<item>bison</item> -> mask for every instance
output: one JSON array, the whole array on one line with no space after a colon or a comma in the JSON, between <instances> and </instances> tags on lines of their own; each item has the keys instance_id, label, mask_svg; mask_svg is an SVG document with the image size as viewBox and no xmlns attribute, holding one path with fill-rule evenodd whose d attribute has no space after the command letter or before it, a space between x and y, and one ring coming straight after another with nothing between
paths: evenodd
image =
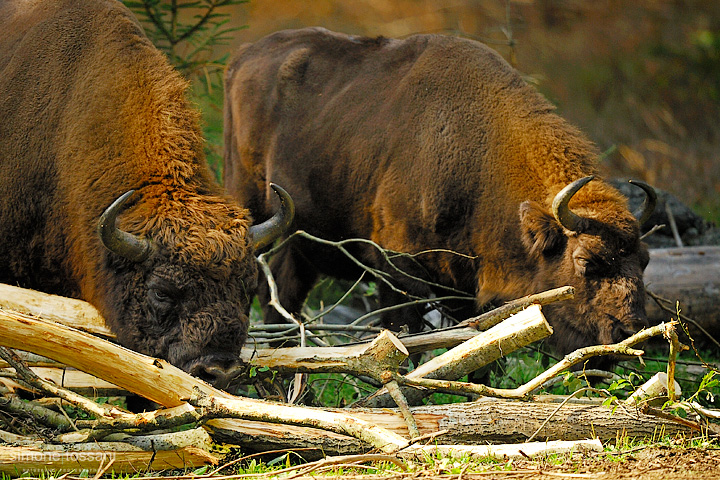
<instances>
[{"instance_id":1,"label":"bison","mask_svg":"<svg viewBox=\"0 0 720 480\"><path fill-rule=\"evenodd\" d=\"M118 0L61 0L49 2L3 1L0 5L0 179L0 281L86 300L97 307L121 344L146 354L163 358L200 377L222 386L235 371L239 350L247 335L249 305L258 282L254 248L268 244L292 218L291 199L282 193L284 206L268 223L252 226L249 212L230 198L214 180L205 160L199 118L186 99L187 84L148 39L134 16Z\"/></svg>"},{"instance_id":2,"label":"bison","mask_svg":"<svg viewBox=\"0 0 720 480\"><path fill-rule=\"evenodd\" d=\"M353 37L319 28L281 31L239 48L226 72L225 129L225 188L258 217L268 216L270 207L265 194L269 181L284 185L296 203L295 226L329 240L368 238L386 249L417 255L401 265L408 273L474 295L476 306L504 301L559 286L573 285L576 298L544 309L555 330L554 343L562 353L590 344L615 342L647 325L642 274L649 257L639 237L639 223L618 191L597 177L598 150L583 134L556 114L553 107L495 52L477 41L439 35L417 35L402 39ZM357 278L356 267L331 248L298 237L274 259L272 269L280 289L280 301L289 311L297 311L319 274ZM421 312L409 308L385 315L384 324L395 329L407 324L412 332L421 328ZM391 268L375 249L360 245L353 253L367 265L389 272ZM398 275L400 290L425 295L443 290ZM381 300L387 304L398 302L400 294L380 283ZM638 182L648 193L648 201L638 214L641 222L652 209L652 188ZM268 322L278 322L278 315L270 309L265 312Z\"/></svg>"}]
</instances>

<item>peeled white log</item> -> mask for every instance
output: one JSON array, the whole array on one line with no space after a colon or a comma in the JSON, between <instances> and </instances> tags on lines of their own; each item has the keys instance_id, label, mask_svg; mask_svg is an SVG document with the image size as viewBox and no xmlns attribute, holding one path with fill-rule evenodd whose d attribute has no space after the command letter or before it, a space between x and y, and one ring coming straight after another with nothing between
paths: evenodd
<instances>
[{"instance_id":1,"label":"peeled white log","mask_svg":"<svg viewBox=\"0 0 720 480\"><path fill-rule=\"evenodd\" d=\"M486 331L479 333L474 337L421 365L406 376L411 379L426 378L433 379L456 380L522 347L546 337L552 333L552 329L544 317L540 305L533 305L513 315ZM393 406L393 402L386 390L382 390L358 402L357 406L382 408ZM424 393L416 389L402 388L410 404L417 404Z\"/></svg>"}]
</instances>

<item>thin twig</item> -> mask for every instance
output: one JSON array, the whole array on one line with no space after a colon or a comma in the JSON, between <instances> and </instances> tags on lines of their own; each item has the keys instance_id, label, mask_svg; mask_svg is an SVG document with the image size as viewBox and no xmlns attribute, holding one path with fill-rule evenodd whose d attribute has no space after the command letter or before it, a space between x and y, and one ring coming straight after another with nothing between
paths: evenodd
<instances>
[{"instance_id":1,"label":"thin twig","mask_svg":"<svg viewBox=\"0 0 720 480\"><path fill-rule=\"evenodd\" d=\"M273 455L279 453L286 453L286 454L299 452L300 451L316 451L322 449L319 447L306 447L308 448L285 449L264 451L255 453L238 458L224 464L207 474L207 477L214 476L221 471L231 466L241 462L255 457L262 456ZM198 476L194 478L201 478Z\"/></svg>"},{"instance_id":2,"label":"thin twig","mask_svg":"<svg viewBox=\"0 0 720 480\"><path fill-rule=\"evenodd\" d=\"M677 307L677 303L662 297L648 290L645 292L651 297L661 309L677 316L678 320L690 323L696 327L701 332L712 342L720 349L720 342L715 337L702 327L699 322L683 314L681 314ZM673 305L674 308L670 308L666 304Z\"/></svg>"},{"instance_id":3,"label":"thin twig","mask_svg":"<svg viewBox=\"0 0 720 480\"><path fill-rule=\"evenodd\" d=\"M664 336L668 341L670 346L667 369L667 383L668 397L669 401L674 402L676 401L675 383L675 371L677 356L682 350L682 348L678 338L677 331L674 325L669 325L664 334Z\"/></svg>"},{"instance_id":4,"label":"thin twig","mask_svg":"<svg viewBox=\"0 0 720 480\"><path fill-rule=\"evenodd\" d=\"M411 440L412 439L420 436L418 428L407 401L396 380L391 380L383 384L386 388L398 407L406 423Z\"/></svg>"},{"instance_id":5,"label":"thin twig","mask_svg":"<svg viewBox=\"0 0 720 480\"><path fill-rule=\"evenodd\" d=\"M365 454L361 455L354 455L330 457L305 465L303 469L296 474L286 478L290 479L306 475L321 468L324 468L330 466L337 466L342 464L346 464L373 461L374 462L384 461L393 463L404 471L407 469L404 463L395 456L378 454ZM277 472L273 472L274 476Z\"/></svg>"},{"instance_id":6,"label":"thin twig","mask_svg":"<svg viewBox=\"0 0 720 480\"><path fill-rule=\"evenodd\" d=\"M277 284L274 279L271 269L266 259L268 255L275 251L275 249L271 249L270 251L261 254L256 258L265 275L270 291L270 299L268 303L271 306L284 318L290 323L297 325L300 329L301 337L301 345L307 340L304 334L304 324L297 319L280 304L279 295ZM328 346L328 344L318 338L313 338L312 342L319 346Z\"/></svg>"},{"instance_id":7,"label":"thin twig","mask_svg":"<svg viewBox=\"0 0 720 480\"><path fill-rule=\"evenodd\" d=\"M586 393L584 392L589 391L596 390L590 387L586 387L575 391L569 395L556 408L543 422L529 438L524 442L531 442L547 424L560 410L560 409L579 394Z\"/></svg>"},{"instance_id":8,"label":"thin twig","mask_svg":"<svg viewBox=\"0 0 720 480\"><path fill-rule=\"evenodd\" d=\"M655 225L647 232L640 237L640 240L643 240L656 232L661 229L665 227L665 225L663 224L658 224L660 225Z\"/></svg>"},{"instance_id":9,"label":"thin twig","mask_svg":"<svg viewBox=\"0 0 720 480\"><path fill-rule=\"evenodd\" d=\"M320 312L316 315L312 317L308 318L308 323L312 323L314 321L319 319L328 314L335 309L345 301L349 296L360 284L363 280L366 272L363 272L355 283L343 294L341 298L328 308Z\"/></svg>"},{"instance_id":10,"label":"thin twig","mask_svg":"<svg viewBox=\"0 0 720 480\"><path fill-rule=\"evenodd\" d=\"M526 296L509 302L491 311L466 320L451 328L455 328L470 327L482 331L486 330L502 322L503 320L533 304L547 305L547 304L574 298L575 291L573 286L564 286L543 292Z\"/></svg>"}]
</instances>

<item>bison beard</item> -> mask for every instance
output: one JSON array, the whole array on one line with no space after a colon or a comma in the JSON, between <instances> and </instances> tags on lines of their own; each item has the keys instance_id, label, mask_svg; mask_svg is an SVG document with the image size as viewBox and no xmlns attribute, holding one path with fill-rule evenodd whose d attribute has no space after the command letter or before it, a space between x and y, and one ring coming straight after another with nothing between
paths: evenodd
<instances>
[{"instance_id":1,"label":"bison beard","mask_svg":"<svg viewBox=\"0 0 720 480\"><path fill-rule=\"evenodd\" d=\"M562 354L586 345L616 341L646 325L642 274L648 260L647 248L640 241L638 223L618 191L597 177L597 149L584 135L553 112L553 107L495 52L476 41L438 35L416 35L401 40L360 38L314 28L279 32L238 49L226 74L225 135L225 186L259 218L269 215L265 192L269 180L284 185L297 204L296 226L318 237L334 240L365 237L390 250L411 253L438 251L417 256L411 274L424 275L433 282L475 294L476 306L498 303L563 285L575 286L576 299L546 308L547 317L556 331L551 340ZM272 270L278 285L280 304L297 313L319 274L356 279L357 269L333 250L296 237L272 262ZM422 328L420 313L408 309L384 315L385 326ZM363 263L387 270L384 260L371 250L354 251ZM399 289L426 296L431 289L398 277ZM380 284L381 299L385 305L402 301L398 294ZM266 322L283 321L275 311L265 308ZM654 207L651 200L639 214L641 222ZM639 183L652 196L652 189Z\"/></svg>"},{"instance_id":2,"label":"bison beard","mask_svg":"<svg viewBox=\"0 0 720 480\"><path fill-rule=\"evenodd\" d=\"M98 308L122 345L164 359L223 387L237 370L237 355L247 335L247 315L257 282L257 265L252 251L273 241L292 220L292 203L282 189L272 186L281 198L282 209L266 223L252 226L248 211L229 198L215 182L204 158L198 116L185 99L187 84L145 36L135 17L117 0L61 0L50 2L3 2L0 6L0 155L0 281L87 300Z\"/></svg>"}]
</instances>

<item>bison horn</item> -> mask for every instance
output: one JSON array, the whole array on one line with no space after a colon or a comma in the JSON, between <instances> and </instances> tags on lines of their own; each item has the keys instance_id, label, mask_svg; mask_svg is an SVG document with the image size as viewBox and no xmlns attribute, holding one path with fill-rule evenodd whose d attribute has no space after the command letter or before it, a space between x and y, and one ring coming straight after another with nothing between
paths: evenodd
<instances>
[{"instance_id":1,"label":"bison horn","mask_svg":"<svg viewBox=\"0 0 720 480\"><path fill-rule=\"evenodd\" d=\"M278 185L271 183L270 186L279 197L281 204L280 208L273 217L258 225L255 225L250 228L250 233L252 237L255 249L261 249L271 244L285 232L289 227L293 220L295 212L294 202L288 193Z\"/></svg>"},{"instance_id":2,"label":"bison horn","mask_svg":"<svg viewBox=\"0 0 720 480\"><path fill-rule=\"evenodd\" d=\"M570 200L584 185L594 179L594 176L587 176L571 183L561 190L555 197L552 204L552 212L557 221L566 229L570 231L578 231L580 226L581 218L570 210L568 206Z\"/></svg>"},{"instance_id":3,"label":"bison horn","mask_svg":"<svg viewBox=\"0 0 720 480\"><path fill-rule=\"evenodd\" d=\"M643 189L646 193L646 197L643 203L633 214L637 219L641 227L650 217L654 211L657 203L657 194L653 187L643 182L634 180L629 180L630 183Z\"/></svg>"},{"instance_id":4,"label":"bison horn","mask_svg":"<svg viewBox=\"0 0 720 480\"><path fill-rule=\"evenodd\" d=\"M116 218L122 209L124 204L134 192L134 190L130 190L118 198L104 211L99 220L97 229L103 244L107 249L117 254L134 262L142 262L148 257L151 251L151 243L147 239L141 238L129 233L116 228Z\"/></svg>"}]
</instances>

